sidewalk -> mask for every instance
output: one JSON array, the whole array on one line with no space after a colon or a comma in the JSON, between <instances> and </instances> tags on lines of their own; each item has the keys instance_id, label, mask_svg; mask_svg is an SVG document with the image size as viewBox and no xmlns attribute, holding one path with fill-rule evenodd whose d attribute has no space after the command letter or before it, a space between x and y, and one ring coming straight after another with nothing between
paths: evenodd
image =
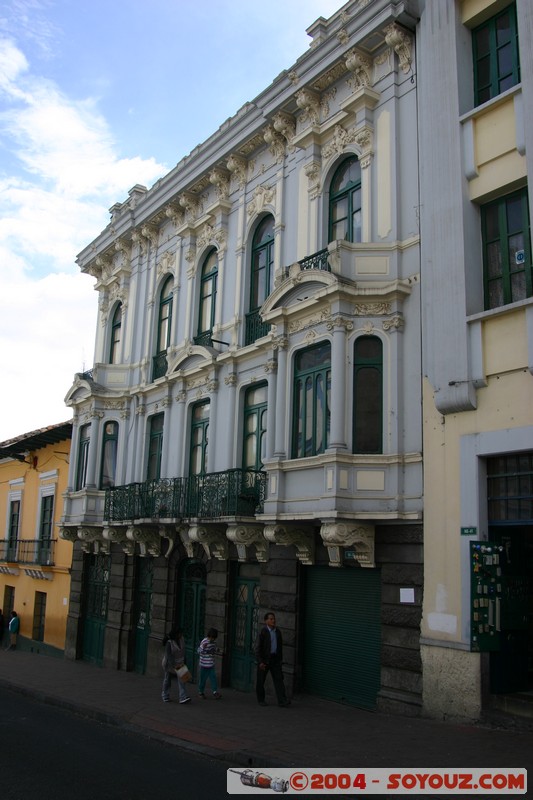
<instances>
[{"instance_id":1,"label":"sidewalk","mask_svg":"<svg viewBox=\"0 0 533 800\"><path fill-rule=\"evenodd\" d=\"M222 687L222 701L197 699L195 685L189 687L193 700L190 704L162 703L160 679L100 668L79 661L75 662L21 651L4 651L0 651L0 686L30 695L39 700L66 708L86 716L224 760L236 767L416 767L520 767L533 770L533 732L500 729L474 725L459 725L365 711L304 695L295 697L289 709L280 708L274 703L264 708L257 705L254 695ZM174 699L178 691L173 684Z\"/></svg>"}]
</instances>

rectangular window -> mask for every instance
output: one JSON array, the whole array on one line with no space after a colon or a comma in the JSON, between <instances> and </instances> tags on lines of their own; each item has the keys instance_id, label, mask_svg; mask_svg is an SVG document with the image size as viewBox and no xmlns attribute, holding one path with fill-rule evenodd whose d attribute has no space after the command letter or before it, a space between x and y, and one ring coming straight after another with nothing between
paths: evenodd
<instances>
[{"instance_id":1,"label":"rectangular window","mask_svg":"<svg viewBox=\"0 0 533 800\"><path fill-rule=\"evenodd\" d=\"M46 608L46 601L47 595L43 592L35 591L35 597L34 610L32 634L32 639L36 641L44 641L45 620Z\"/></svg>"},{"instance_id":2,"label":"rectangular window","mask_svg":"<svg viewBox=\"0 0 533 800\"><path fill-rule=\"evenodd\" d=\"M8 536L6 560L11 561L15 561L17 558L17 549L19 534L20 519L21 505L21 501L17 499L10 502L9 509Z\"/></svg>"},{"instance_id":3,"label":"rectangular window","mask_svg":"<svg viewBox=\"0 0 533 800\"><path fill-rule=\"evenodd\" d=\"M163 434L164 414L160 413L150 418L150 424L148 450L147 473L147 480L158 480L161 475L161 464L163 441Z\"/></svg>"},{"instance_id":4,"label":"rectangular window","mask_svg":"<svg viewBox=\"0 0 533 800\"><path fill-rule=\"evenodd\" d=\"M100 475L100 489L106 489L115 486L115 477L117 460L118 444L118 423L114 422L105 422L102 447L102 459Z\"/></svg>"},{"instance_id":5,"label":"rectangular window","mask_svg":"<svg viewBox=\"0 0 533 800\"><path fill-rule=\"evenodd\" d=\"M329 446L330 426L331 361L331 347L329 341L300 351L295 358L295 369L292 458L300 458L322 454Z\"/></svg>"},{"instance_id":6,"label":"rectangular window","mask_svg":"<svg viewBox=\"0 0 533 800\"><path fill-rule=\"evenodd\" d=\"M80 430L79 446L77 467L76 480L76 490L80 490L86 485L89 448L90 442L90 423L81 427Z\"/></svg>"},{"instance_id":7,"label":"rectangular window","mask_svg":"<svg viewBox=\"0 0 533 800\"><path fill-rule=\"evenodd\" d=\"M520 82L520 74L518 44L518 35L515 4L513 3L504 10L487 21L472 32L473 44L474 80L475 102L479 105L495 97Z\"/></svg>"},{"instance_id":8,"label":"rectangular window","mask_svg":"<svg viewBox=\"0 0 533 800\"><path fill-rule=\"evenodd\" d=\"M508 195L486 205L481 208L484 268L485 309L493 309L532 296L532 275L531 246L527 189Z\"/></svg>"},{"instance_id":9,"label":"rectangular window","mask_svg":"<svg viewBox=\"0 0 533 800\"><path fill-rule=\"evenodd\" d=\"M354 351L354 453L370 454L382 452L383 433L383 348L381 340L375 336L361 336L356 339Z\"/></svg>"}]
</instances>

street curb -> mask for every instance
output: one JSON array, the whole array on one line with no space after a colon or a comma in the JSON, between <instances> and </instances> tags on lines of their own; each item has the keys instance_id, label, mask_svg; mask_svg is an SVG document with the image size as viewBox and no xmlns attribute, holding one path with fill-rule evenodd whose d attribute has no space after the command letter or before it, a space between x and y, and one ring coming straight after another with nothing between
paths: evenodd
<instances>
[{"instance_id":1,"label":"street curb","mask_svg":"<svg viewBox=\"0 0 533 800\"><path fill-rule=\"evenodd\" d=\"M118 728L130 733L143 736L149 739L158 741L200 755L237 766L288 767L289 765L269 758L263 754L256 753L252 751L225 751L192 742L132 723L119 714L112 714L81 703L76 703L68 699L62 698L44 691L13 683L0 677L0 687L32 698L42 703L60 708L76 715Z\"/></svg>"}]
</instances>

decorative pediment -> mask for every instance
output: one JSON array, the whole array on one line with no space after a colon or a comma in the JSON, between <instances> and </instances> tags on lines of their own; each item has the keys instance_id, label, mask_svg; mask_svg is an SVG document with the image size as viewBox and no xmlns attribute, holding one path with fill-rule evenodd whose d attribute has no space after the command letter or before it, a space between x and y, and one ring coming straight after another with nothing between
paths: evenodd
<instances>
[{"instance_id":1,"label":"decorative pediment","mask_svg":"<svg viewBox=\"0 0 533 800\"><path fill-rule=\"evenodd\" d=\"M348 520L343 522L325 522L321 524L320 535L328 551L330 566L337 567L342 566L342 548L350 548L355 550L355 560L363 567L375 567L375 529L373 525Z\"/></svg>"},{"instance_id":2,"label":"decorative pediment","mask_svg":"<svg viewBox=\"0 0 533 800\"><path fill-rule=\"evenodd\" d=\"M214 362L214 358L211 350L201 345L192 345L181 350L173 356L168 359L168 374L183 370L194 368L210 367Z\"/></svg>"},{"instance_id":3,"label":"decorative pediment","mask_svg":"<svg viewBox=\"0 0 533 800\"><path fill-rule=\"evenodd\" d=\"M333 274L324 270L301 270L299 264L295 264L294 269L290 266L288 276L269 296L260 310L260 314L264 320L266 315L280 307L299 306L302 296L306 299L320 291L336 285L338 281L337 277Z\"/></svg>"}]
</instances>

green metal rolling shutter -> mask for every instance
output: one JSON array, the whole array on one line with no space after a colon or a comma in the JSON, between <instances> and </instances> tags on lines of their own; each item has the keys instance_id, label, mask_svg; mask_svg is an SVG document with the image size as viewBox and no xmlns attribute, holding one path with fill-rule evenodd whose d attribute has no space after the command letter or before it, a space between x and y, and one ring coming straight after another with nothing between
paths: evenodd
<instances>
[{"instance_id":1,"label":"green metal rolling shutter","mask_svg":"<svg viewBox=\"0 0 533 800\"><path fill-rule=\"evenodd\" d=\"M381 590L380 571L376 569L336 569L329 567L309 567L305 569L306 597L304 628L303 683L306 691L325 698L348 703L362 708L374 709L380 685L380 646L381 642L380 621Z\"/></svg>"}]
</instances>

